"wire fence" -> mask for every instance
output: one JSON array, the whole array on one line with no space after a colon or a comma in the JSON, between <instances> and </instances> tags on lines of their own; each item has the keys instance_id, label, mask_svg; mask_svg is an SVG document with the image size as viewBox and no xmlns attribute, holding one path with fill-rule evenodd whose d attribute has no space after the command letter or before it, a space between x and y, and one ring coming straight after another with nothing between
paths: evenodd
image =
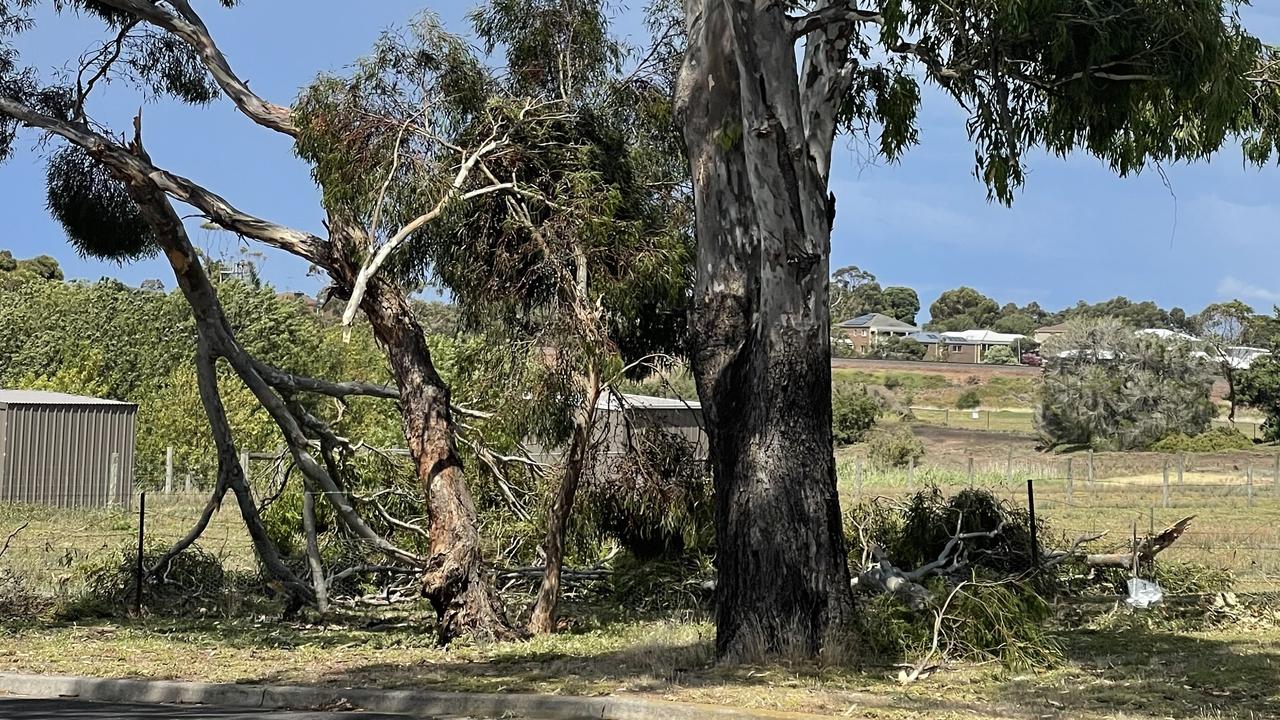
<instances>
[{"instance_id":1,"label":"wire fence","mask_svg":"<svg viewBox=\"0 0 1280 720\"><path fill-rule=\"evenodd\" d=\"M910 410L916 421L927 424L962 429L1017 433L1035 433L1035 411L1027 409L961 409L926 406L911 406ZM1263 438L1263 420L1254 418L1229 421L1223 417L1212 420L1214 427L1233 427L1246 436L1256 441Z\"/></svg>"},{"instance_id":2,"label":"wire fence","mask_svg":"<svg viewBox=\"0 0 1280 720\"><path fill-rule=\"evenodd\" d=\"M1011 505L1028 508L1031 488L1037 516L1045 520L1054 536L1045 543L1069 543L1077 536L1103 534L1092 546L1095 552L1126 551L1135 532L1141 537L1156 534L1185 517L1195 516L1189 530L1161 556L1161 560L1193 562L1233 571L1242 590L1280 591L1280 455L1243 458L1217 465L1190 456L1114 453L1048 460L1020 458L1010 451L998 457L973 455L963 460L960 467L919 465L887 470L874 468L865 458L851 458L838 465L841 492L847 505L876 500L898 502L931 485L948 495L970 487L986 488Z\"/></svg>"},{"instance_id":3,"label":"wire fence","mask_svg":"<svg viewBox=\"0 0 1280 720\"><path fill-rule=\"evenodd\" d=\"M1280 454L1256 454L1230 458L1129 453L1087 453L1068 457L1016 455L1012 449L1002 453L976 453L946 465L923 464L888 470L874 468L865 458L850 457L837 467L845 507L876 498L898 501L931 484L950 494L967 487L985 487L1010 504L1026 507L1028 483L1034 490L1036 510L1055 534L1045 542L1068 542L1076 535L1106 533L1093 547L1102 552L1126 549L1135 530L1142 535L1155 533L1189 515L1196 516L1189 530L1161 558L1196 562L1233 571L1243 589L1280 591ZM41 505L0 505L0 572L20 576L42 594L63 595L76 591L86 567L123 560L137 544L139 524L137 500L106 508L77 507L83 497L50 497ZM168 546L186 534L195 524L208 501L212 478L196 478L189 491L185 482L170 483L171 493L164 492L166 475L163 471L135 483L147 489L145 542L149 547ZM229 494L198 542L202 549L218 557L227 569L251 570L257 567L252 545L233 497ZM259 504L279 493L284 467L276 453L252 453L243 458L255 501ZM169 479L185 477L179 471L168 474Z\"/></svg>"}]
</instances>

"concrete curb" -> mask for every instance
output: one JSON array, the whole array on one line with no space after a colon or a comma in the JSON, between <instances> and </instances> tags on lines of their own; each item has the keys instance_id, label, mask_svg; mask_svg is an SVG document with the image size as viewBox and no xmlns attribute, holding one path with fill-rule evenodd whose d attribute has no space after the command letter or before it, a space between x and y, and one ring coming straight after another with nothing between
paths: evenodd
<instances>
[{"instance_id":1,"label":"concrete curb","mask_svg":"<svg viewBox=\"0 0 1280 720\"><path fill-rule=\"evenodd\" d=\"M0 673L0 694L41 698L63 697L102 702L172 704L192 704L251 709L293 709L348 708L421 717L446 716L515 717L540 720L812 720L823 716L785 712L739 709L720 706L669 702L621 696L579 697L528 694L508 694L331 688L325 687L216 684L194 682L109 679Z\"/></svg>"}]
</instances>

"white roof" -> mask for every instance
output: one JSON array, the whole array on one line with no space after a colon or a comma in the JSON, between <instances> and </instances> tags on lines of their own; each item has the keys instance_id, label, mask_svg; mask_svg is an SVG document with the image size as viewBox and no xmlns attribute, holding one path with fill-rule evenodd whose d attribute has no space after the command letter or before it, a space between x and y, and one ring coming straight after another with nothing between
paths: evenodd
<instances>
[{"instance_id":1,"label":"white roof","mask_svg":"<svg viewBox=\"0 0 1280 720\"><path fill-rule=\"evenodd\" d=\"M30 390L8 389L0 389L0 405L14 404L19 405L109 405L126 406L131 404L108 399L74 395L62 393Z\"/></svg>"},{"instance_id":2,"label":"white roof","mask_svg":"<svg viewBox=\"0 0 1280 720\"><path fill-rule=\"evenodd\" d=\"M1136 331L1135 335L1150 335L1165 340L1174 339L1189 342L1200 342L1200 339L1188 334L1181 332L1167 329L1157 328L1150 328Z\"/></svg>"},{"instance_id":3,"label":"white roof","mask_svg":"<svg viewBox=\"0 0 1280 720\"><path fill-rule=\"evenodd\" d=\"M977 343L1000 344L1011 344L1017 341L1026 339L1024 335L997 332L989 330L981 330L975 329L956 332L948 332L941 334L944 340L958 338L968 342Z\"/></svg>"},{"instance_id":4,"label":"white roof","mask_svg":"<svg viewBox=\"0 0 1280 720\"><path fill-rule=\"evenodd\" d=\"M597 409L610 410L683 409L700 410L700 403L696 400L688 400L628 394L621 394L621 408L618 399L619 394L611 393L606 393L601 396L596 405Z\"/></svg>"}]
</instances>

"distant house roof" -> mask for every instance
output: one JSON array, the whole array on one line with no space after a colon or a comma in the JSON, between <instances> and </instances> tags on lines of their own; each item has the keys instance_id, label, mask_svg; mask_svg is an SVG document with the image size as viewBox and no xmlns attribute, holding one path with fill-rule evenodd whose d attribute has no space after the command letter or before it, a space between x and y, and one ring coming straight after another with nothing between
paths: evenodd
<instances>
[{"instance_id":1,"label":"distant house roof","mask_svg":"<svg viewBox=\"0 0 1280 720\"><path fill-rule=\"evenodd\" d=\"M621 394L621 402L619 402L618 394L606 393L600 397L596 405L597 409L608 410L617 410L621 409L630 410L701 410L700 403L696 400L685 400L677 398L668 398L628 394Z\"/></svg>"},{"instance_id":2,"label":"distant house roof","mask_svg":"<svg viewBox=\"0 0 1280 720\"><path fill-rule=\"evenodd\" d=\"M1153 336L1163 340L1168 340L1172 339L1195 343L1202 342L1199 338L1182 332L1160 328L1150 328L1136 331L1135 335L1144 335Z\"/></svg>"},{"instance_id":3,"label":"distant house roof","mask_svg":"<svg viewBox=\"0 0 1280 720\"><path fill-rule=\"evenodd\" d=\"M866 328L879 330L910 331L914 332L919 331L917 327L880 313L869 313L838 323L839 328Z\"/></svg>"},{"instance_id":4,"label":"distant house roof","mask_svg":"<svg viewBox=\"0 0 1280 720\"><path fill-rule=\"evenodd\" d=\"M1035 334L1059 334L1065 332L1067 328L1067 323L1059 323L1052 325L1046 326L1039 328L1034 331Z\"/></svg>"},{"instance_id":5,"label":"distant house roof","mask_svg":"<svg viewBox=\"0 0 1280 720\"><path fill-rule=\"evenodd\" d=\"M928 331L919 331L907 336L910 339L923 344L938 344L941 340L940 333Z\"/></svg>"},{"instance_id":6,"label":"distant house roof","mask_svg":"<svg viewBox=\"0 0 1280 720\"><path fill-rule=\"evenodd\" d=\"M53 392L11 389L0 389L0 405L107 405L128 406L132 404L106 399Z\"/></svg>"},{"instance_id":7,"label":"distant house roof","mask_svg":"<svg viewBox=\"0 0 1280 720\"><path fill-rule=\"evenodd\" d=\"M941 333L942 341L953 344L1009 345L1021 340L1026 340L1025 336L1007 333L1000 333L989 330L975 330Z\"/></svg>"}]
</instances>

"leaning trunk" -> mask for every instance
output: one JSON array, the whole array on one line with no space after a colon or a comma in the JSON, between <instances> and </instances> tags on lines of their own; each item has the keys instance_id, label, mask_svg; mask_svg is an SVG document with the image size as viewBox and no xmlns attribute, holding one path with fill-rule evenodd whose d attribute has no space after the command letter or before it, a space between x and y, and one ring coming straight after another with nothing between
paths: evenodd
<instances>
[{"instance_id":1,"label":"leaning trunk","mask_svg":"<svg viewBox=\"0 0 1280 720\"><path fill-rule=\"evenodd\" d=\"M405 436L428 502L430 552L422 587L438 615L442 643L464 635L501 639L513 637L492 577L482 563L477 512L466 482L461 458L456 447L449 389L433 367L425 336L403 293L386 279L374 277L361 304L375 336L385 348L399 391Z\"/></svg>"},{"instance_id":2,"label":"leaning trunk","mask_svg":"<svg viewBox=\"0 0 1280 720\"><path fill-rule=\"evenodd\" d=\"M692 326L694 336L693 365L707 422L715 490L717 590L717 652L724 658L780 653L816 654L842 630L852 611L852 595L836 487L831 431L830 358L827 283L831 210L820 169L807 150L799 116L794 54L778 8L757 12L749 3L689 2L690 40L678 96L692 168L697 219L698 270Z\"/></svg>"},{"instance_id":3,"label":"leaning trunk","mask_svg":"<svg viewBox=\"0 0 1280 720\"><path fill-rule=\"evenodd\" d=\"M562 480L549 511L547 533L544 544L545 560L544 574L530 620L530 631L537 634L548 634L554 631L563 563L566 531L577 491L589 452L600 391L598 375L593 371L583 382L584 392L583 402L575 414L573 434L566 458Z\"/></svg>"}]
</instances>

